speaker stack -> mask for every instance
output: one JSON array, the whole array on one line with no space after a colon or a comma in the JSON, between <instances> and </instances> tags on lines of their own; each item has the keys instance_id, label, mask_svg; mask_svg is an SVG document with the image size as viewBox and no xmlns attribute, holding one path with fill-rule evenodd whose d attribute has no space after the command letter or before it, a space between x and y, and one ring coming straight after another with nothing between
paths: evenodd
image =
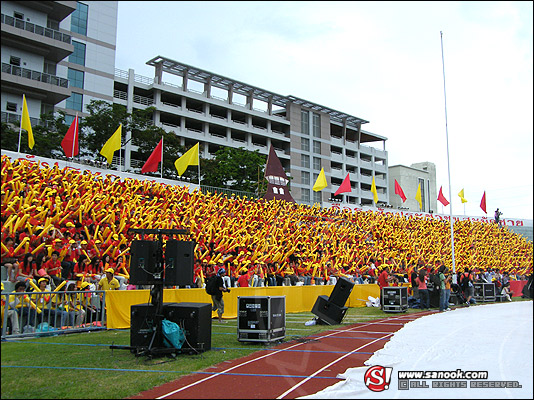
<instances>
[{"instance_id":1,"label":"speaker stack","mask_svg":"<svg viewBox=\"0 0 534 400\"><path fill-rule=\"evenodd\" d=\"M179 352L192 354L206 351L211 349L211 304L207 303L191 303L183 302L181 303L163 303L163 318L168 320L177 324L183 329L186 340L183 344ZM163 338L161 334L153 335L157 327L156 306L151 304L139 304L131 306L131 324L130 347L139 349L158 348L163 348Z\"/></svg>"},{"instance_id":2,"label":"speaker stack","mask_svg":"<svg viewBox=\"0 0 534 400\"><path fill-rule=\"evenodd\" d=\"M167 240L165 252L164 267L158 266L158 242L146 240L133 240L131 247L131 258L130 283L136 285L154 285L162 283L167 286L182 286L193 285L194 253L195 241L182 241L173 239Z\"/></svg>"},{"instance_id":3,"label":"speaker stack","mask_svg":"<svg viewBox=\"0 0 534 400\"><path fill-rule=\"evenodd\" d=\"M353 288L354 283L344 277L340 277L337 282L332 292L329 297L323 295L318 297L313 307L311 312L319 318L319 320L329 325L333 325L340 324L344 317L348 308L345 304Z\"/></svg>"}]
</instances>

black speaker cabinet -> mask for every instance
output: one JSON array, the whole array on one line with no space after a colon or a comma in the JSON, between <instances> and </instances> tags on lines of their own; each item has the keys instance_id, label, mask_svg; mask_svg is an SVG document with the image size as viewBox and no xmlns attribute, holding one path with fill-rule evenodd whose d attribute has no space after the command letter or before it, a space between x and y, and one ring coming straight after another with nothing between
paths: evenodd
<instances>
[{"instance_id":1,"label":"black speaker cabinet","mask_svg":"<svg viewBox=\"0 0 534 400\"><path fill-rule=\"evenodd\" d=\"M329 302L330 302L341 307L344 307L347 300L353 288L354 283L344 277L338 278L335 286L329 298Z\"/></svg>"},{"instance_id":2,"label":"black speaker cabinet","mask_svg":"<svg viewBox=\"0 0 534 400\"><path fill-rule=\"evenodd\" d=\"M193 284L194 254L194 248L196 243L192 241L167 240L166 244L165 257L165 285L172 286L184 286Z\"/></svg>"},{"instance_id":3,"label":"black speaker cabinet","mask_svg":"<svg viewBox=\"0 0 534 400\"><path fill-rule=\"evenodd\" d=\"M348 308L333 303L328 300L328 296L324 295L320 295L317 299L313 307L311 312L329 325L333 325L340 324L344 317Z\"/></svg>"},{"instance_id":4,"label":"black speaker cabinet","mask_svg":"<svg viewBox=\"0 0 534 400\"><path fill-rule=\"evenodd\" d=\"M212 313L211 308L211 303L200 303L182 302L180 303L171 303L165 304L163 311L164 317L168 320L176 323L184 330L186 341L183 345L181 351L190 353L201 352L211 349L211 338L212 322L211 317Z\"/></svg>"},{"instance_id":5,"label":"black speaker cabinet","mask_svg":"<svg viewBox=\"0 0 534 400\"><path fill-rule=\"evenodd\" d=\"M130 346L140 348L148 348L152 339L154 333L156 329L155 313L156 307L151 304L144 303L144 304L131 305L130 322L131 320L130 333ZM162 348L162 336L157 334L152 345L153 348Z\"/></svg>"},{"instance_id":6,"label":"black speaker cabinet","mask_svg":"<svg viewBox=\"0 0 534 400\"><path fill-rule=\"evenodd\" d=\"M130 254L131 252L130 275L129 282L134 285L150 285L160 283L162 283L162 277L153 276L156 268L157 256L158 242L145 240L134 240L131 245Z\"/></svg>"}]
</instances>

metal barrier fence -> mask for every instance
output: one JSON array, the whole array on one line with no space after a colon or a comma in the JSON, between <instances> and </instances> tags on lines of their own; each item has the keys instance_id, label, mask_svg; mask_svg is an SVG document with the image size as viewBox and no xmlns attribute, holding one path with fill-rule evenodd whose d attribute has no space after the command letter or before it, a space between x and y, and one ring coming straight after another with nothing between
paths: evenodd
<instances>
[{"instance_id":1,"label":"metal barrier fence","mask_svg":"<svg viewBox=\"0 0 534 400\"><path fill-rule=\"evenodd\" d=\"M1 339L3 340L27 337L44 336L106 329L106 292L102 290L85 290L81 291L37 292L2 292L1 296L2 306L1 310L2 316L2 332Z\"/></svg>"}]
</instances>

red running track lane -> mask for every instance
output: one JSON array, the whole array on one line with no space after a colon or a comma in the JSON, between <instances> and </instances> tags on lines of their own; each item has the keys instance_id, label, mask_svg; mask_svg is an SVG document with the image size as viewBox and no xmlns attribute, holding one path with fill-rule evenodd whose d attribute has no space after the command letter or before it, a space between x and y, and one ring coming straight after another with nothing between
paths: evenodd
<instances>
[{"instance_id":1,"label":"red running track lane","mask_svg":"<svg viewBox=\"0 0 534 400\"><path fill-rule=\"evenodd\" d=\"M306 337L305 340L289 341L266 350L260 350L245 357L217 364L198 373L194 373L131 397L135 399L218 399L284 398L290 399L315 393L340 381L336 376L349 368L363 366L375 351L382 349L391 336L406 323L435 311L423 311L415 314L404 314L365 323L359 323Z\"/></svg>"}]
</instances>

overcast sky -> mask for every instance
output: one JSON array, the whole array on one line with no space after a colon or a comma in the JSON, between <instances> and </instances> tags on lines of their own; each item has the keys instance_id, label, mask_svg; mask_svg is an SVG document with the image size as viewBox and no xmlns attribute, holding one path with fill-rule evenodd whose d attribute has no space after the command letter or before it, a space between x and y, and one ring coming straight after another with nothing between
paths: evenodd
<instances>
[{"instance_id":1,"label":"overcast sky","mask_svg":"<svg viewBox=\"0 0 534 400\"><path fill-rule=\"evenodd\" d=\"M283 95L293 95L369 121L362 129L386 137L389 166L427 161L435 163L437 168L437 192L441 185L446 198L451 201L449 191L443 71L440 32L443 36L450 172L453 214L465 214L458 192L464 188L466 215L485 216L479 205L485 190L489 217L498 206L505 217L533 219L533 2L190 2L137 2L119 1L116 67L123 70L134 69L136 74L153 77L155 69L144 63L159 55L225 76ZM438 212L450 213L449 208L438 203ZM415 198L415 193L405 193L407 197Z\"/></svg>"}]
</instances>

